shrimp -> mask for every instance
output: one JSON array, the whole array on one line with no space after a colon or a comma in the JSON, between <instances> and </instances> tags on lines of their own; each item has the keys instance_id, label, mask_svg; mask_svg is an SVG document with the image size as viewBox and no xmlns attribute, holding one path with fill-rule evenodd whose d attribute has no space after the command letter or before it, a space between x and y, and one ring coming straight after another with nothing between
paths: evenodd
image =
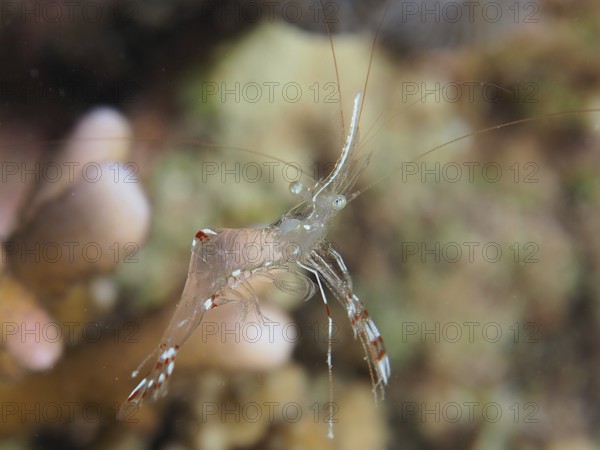
<instances>
[{"instance_id":1,"label":"shrimp","mask_svg":"<svg viewBox=\"0 0 600 450\"><path fill-rule=\"evenodd\" d=\"M193 240L188 275L180 302L156 350L145 360L158 353L155 364L133 390L121 410L133 406L138 407L148 395L155 400L166 394L169 380L174 371L176 355L194 331L201 323L206 312L219 306L233 302L242 305L244 311L251 307L261 317L257 297L248 280L256 275L270 278L278 288L286 290L286 286L275 273L282 270L298 277L302 283L292 292L302 292L306 298L315 292L314 283L300 272L304 270L313 275L326 310L328 319L329 341L327 360L330 383L332 376L331 340L333 322L324 286L328 287L347 312L355 337L359 339L365 352L376 396L378 391L383 395L383 389L390 379L390 365L381 334L362 303L353 291L351 276L341 256L326 239L332 220L355 196L352 190L359 175L368 165L370 155L358 155L358 130L362 95L359 91L354 100L354 108L348 136L332 172L326 177L308 186L296 181L290 185L290 192L302 200L269 226L261 229L203 229L197 232ZM261 255L250 262L235 257L236 251L251 243L261 249ZM332 424L330 420L328 436L333 437ZM137 369L131 376L137 376Z\"/></svg>"}]
</instances>

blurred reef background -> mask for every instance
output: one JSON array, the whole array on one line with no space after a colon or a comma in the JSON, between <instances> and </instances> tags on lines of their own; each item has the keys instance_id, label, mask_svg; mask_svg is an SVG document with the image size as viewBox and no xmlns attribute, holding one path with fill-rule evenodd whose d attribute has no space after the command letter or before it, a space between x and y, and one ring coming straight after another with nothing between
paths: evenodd
<instances>
[{"instance_id":1,"label":"blurred reef background","mask_svg":"<svg viewBox=\"0 0 600 450\"><path fill-rule=\"evenodd\" d=\"M589 450L600 447L600 181L600 111L600 86L600 9L594 1L335 1L131 1L49 2L41 1L3 2L0 14L0 237L3 243L0 270L0 450L25 449L501 449ZM344 257L358 293L384 337L393 370L385 399L374 402L368 368L342 308L334 304L333 369L335 440L328 440L327 318L319 297L303 303L268 286L259 286L263 313L276 324L268 331L251 316L241 323L235 308L218 307L180 352L168 396L117 422L114 415L136 383L129 375L157 344L182 293L193 235L201 228L266 226L295 204L287 187L301 169L310 177L325 175L344 138L340 110L347 129L354 94L362 89L373 56L360 127L364 151L374 152L358 187L378 182L343 210L329 236ZM476 133L416 160L422 153L467 133ZM340 81L339 87L325 20L331 30ZM525 122L482 133L477 131L514 121ZM385 13L375 47L372 41Z\"/></svg>"}]
</instances>

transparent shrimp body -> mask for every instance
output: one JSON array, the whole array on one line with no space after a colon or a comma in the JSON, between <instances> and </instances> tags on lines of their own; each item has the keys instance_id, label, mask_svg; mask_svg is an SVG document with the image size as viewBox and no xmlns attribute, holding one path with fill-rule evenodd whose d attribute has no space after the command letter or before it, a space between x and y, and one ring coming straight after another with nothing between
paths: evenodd
<instances>
[{"instance_id":1,"label":"transparent shrimp body","mask_svg":"<svg viewBox=\"0 0 600 450\"><path fill-rule=\"evenodd\" d=\"M305 270L312 274L327 311L330 335L332 330L332 319L323 285L327 286L346 310L355 335L360 341L366 354L374 385L383 395L383 386L389 381L390 367L381 336L363 305L353 292L351 277L340 255L325 238L333 218L354 197L351 191L358 177L368 163L368 155L358 155L358 123L362 97L360 93L355 96L353 114L349 132L338 161L330 174L310 187L296 182L290 186L291 192L302 199L301 203L290 210L268 227L260 229L203 229L196 234L192 246L192 256L184 290L173 317L156 350L144 362L154 355L158 355L154 365L132 392L123 407L138 407L148 395L155 399L164 395L175 366L175 359L179 350L202 321L205 313L209 310L226 303L235 302L245 311L253 307L261 318L258 299L249 282L250 278L261 276L268 278L280 289L309 298L315 293L315 284L301 272ZM245 248L250 244L260 252L248 262L237 249ZM277 273L282 270L294 274L298 282L294 284L282 282ZM327 358L331 381L331 346ZM330 423L330 437L334 434Z\"/></svg>"}]
</instances>

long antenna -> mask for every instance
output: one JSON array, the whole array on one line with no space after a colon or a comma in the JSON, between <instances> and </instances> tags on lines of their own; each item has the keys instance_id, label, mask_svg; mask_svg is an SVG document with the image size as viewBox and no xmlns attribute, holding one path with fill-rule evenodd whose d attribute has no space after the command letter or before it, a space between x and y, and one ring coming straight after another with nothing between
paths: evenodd
<instances>
[{"instance_id":1,"label":"long antenna","mask_svg":"<svg viewBox=\"0 0 600 450\"><path fill-rule=\"evenodd\" d=\"M415 162L440 149L467 138L475 136L492 131L519 124L528 123L570 115L594 112L600 112L600 109L585 109L581 110L577 110L551 113L543 116L521 119L489 127L472 132L455 138L442 144L436 146L422 153L410 162ZM347 198L347 202L350 202L366 191L370 189L384 180L390 177L403 168L398 168L361 189L357 191Z\"/></svg>"},{"instance_id":2,"label":"long antenna","mask_svg":"<svg viewBox=\"0 0 600 450\"><path fill-rule=\"evenodd\" d=\"M343 109L342 92L339 74L339 70L336 55L332 34L326 18L325 7L322 0L319 0L320 8L323 14L323 22L327 32L328 36L335 69L336 81L338 87L339 105L341 125L342 127L341 144L343 145L346 134L344 116Z\"/></svg>"},{"instance_id":3,"label":"long antenna","mask_svg":"<svg viewBox=\"0 0 600 450\"><path fill-rule=\"evenodd\" d=\"M360 120L366 95L374 57L376 45L386 17L390 6L390 2L391 1L387 0L385 6L383 13L376 29L375 35L372 43L367 72L363 89L363 95L360 107L360 110L358 118L358 123L360 123Z\"/></svg>"}]
</instances>

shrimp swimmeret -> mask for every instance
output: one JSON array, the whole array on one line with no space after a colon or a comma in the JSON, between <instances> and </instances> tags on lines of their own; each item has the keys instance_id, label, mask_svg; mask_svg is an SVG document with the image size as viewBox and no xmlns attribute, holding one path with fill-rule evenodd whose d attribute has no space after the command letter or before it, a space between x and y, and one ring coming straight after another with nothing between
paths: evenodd
<instances>
[{"instance_id":1,"label":"shrimp swimmeret","mask_svg":"<svg viewBox=\"0 0 600 450\"><path fill-rule=\"evenodd\" d=\"M168 381L173 373L177 352L203 320L206 311L227 303L235 302L241 304L244 309L253 308L260 314L257 297L249 281L250 277L261 276L271 279L275 285L284 290L301 291L307 298L315 292L314 283L301 273L303 269L313 275L327 312L330 338L333 324L324 287L328 288L345 308L356 338L361 340L373 381L375 395L379 391L383 397L383 389L390 377L390 364L381 335L359 298L354 294L350 275L341 256L325 238L332 220L358 193L352 190L358 177L368 164L369 154L359 154L358 129L362 94L358 93L355 98L352 118L348 136L331 174L308 187L298 181L290 184L290 191L302 200L300 204L285 213L270 226L260 229L204 229L198 232L192 242L192 255L187 279L182 296L172 319L157 348L158 357L154 366L132 391L123 407L130 405L139 406L147 396L156 399L166 394ZM261 249L261 255L250 262L235 256L235 251L249 244ZM292 273L301 279L300 287L293 289L280 282L275 273L281 270ZM327 362L331 381L331 345L328 346Z\"/></svg>"}]
</instances>

